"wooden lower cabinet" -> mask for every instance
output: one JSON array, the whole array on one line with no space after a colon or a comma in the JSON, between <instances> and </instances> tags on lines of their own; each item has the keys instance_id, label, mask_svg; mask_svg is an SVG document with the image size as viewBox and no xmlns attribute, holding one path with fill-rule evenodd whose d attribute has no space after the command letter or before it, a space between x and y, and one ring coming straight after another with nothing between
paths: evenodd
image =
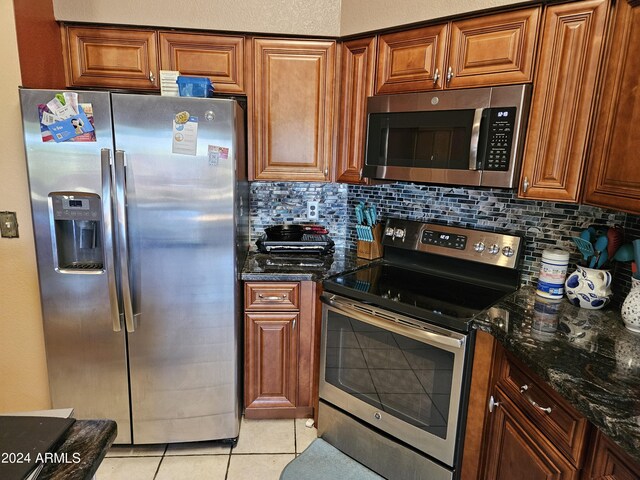
<instances>
[{"instance_id":1,"label":"wooden lower cabinet","mask_svg":"<svg viewBox=\"0 0 640 480\"><path fill-rule=\"evenodd\" d=\"M296 327L299 320L299 312L283 313L246 313L245 324L245 343L246 347L245 364L245 393L247 417L253 409L272 409L279 410L284 414L291 414L296 407L297 387L297 374L298 336Z\"/></svg>"},{"instance_id":2,"label":"wooden lower cabinet","mask_svg":"<svg viewBox=\"0 0 640 480\"><path fill-rule=\"evenodd\" d=\"M640 478L640 463L621 450L616 444L599 431L596 431L592 439L589 457L589 461L587 462L582 480L636 480Z\"/></svg>"},{"instance_id":3,"label":"wooden lower cabinet","mask_svg":"<svg viewBox=\"0 0 640 480\"><path fill-rule=\"evenodd\" d=\"M474 368L472 372L471 397L468 414L461 480L640 480L640 463L593 426L539 377L509 353L486 333L479 332L474 355Z\"/></svg>"},{"instance_id":4,"label":"wooden lower cabinet","mask_svg":"<svg viewBox=\"0 0 640 480\"><path fill-rule=\"evenodd\" d=\"M250 418L299 418L312 416L317 396L317 378L313 375L318 367L316 351L316 287L313 281L299 282L245 282L245 288L244 395L245 417Z\"/></svg>"},{"instance_id":5,"label":"wooden lower cabinet","mask_svg":"<svg viewBox=\"0 0 640 480\"><path fill-rule=\"evenodd\" d=\"M501 480L525 479L530 480L570 480L579 478L579 472L549 440L541 434L537 428L505 394L498 390L493 397L499 403L495 409L488 448L489 454L487 458L486 479Z\"/></svg>"}]
</instances>

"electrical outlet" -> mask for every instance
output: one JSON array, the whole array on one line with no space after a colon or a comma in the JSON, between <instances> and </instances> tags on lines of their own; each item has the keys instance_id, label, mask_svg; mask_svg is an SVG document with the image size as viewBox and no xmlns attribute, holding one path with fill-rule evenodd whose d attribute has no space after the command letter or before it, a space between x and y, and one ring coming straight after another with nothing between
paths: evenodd
<instances>
[{"instance_id":1,"label":"electrical outlet","mask_svg":"<svg viewBox=\"0 0 640 480\"><path fill-rule=\"evenodd\" d=\"M318 220L319 216L319 202L317 201L311 201L307 202L307 219L310 220Z\"/></svg>"},{"instance_id":2,"label":"electrical outlet","mask_svg":"<svg viewBox=\"0 0 640 480\"><path fill-rule=\"evenodd\" d=\"M4 212L0 212L0 228L1 236L7 238L16 238L19 236L18 231L18 225L17 221L16 212L2 211Z\"/></svg>"}]
</instances>

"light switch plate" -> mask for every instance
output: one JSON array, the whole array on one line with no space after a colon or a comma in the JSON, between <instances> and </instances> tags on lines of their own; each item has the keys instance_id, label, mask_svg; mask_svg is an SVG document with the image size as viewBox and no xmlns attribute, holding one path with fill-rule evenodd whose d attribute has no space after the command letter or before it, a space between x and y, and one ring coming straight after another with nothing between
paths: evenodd
<instances>
[{"instance_id":1,"label":"light switch plate","mask_svg":"<svg viewBox=\"0 0 640 480\"><path fill-rule=\"evenodd\" d=\"M0 231L1 237L8 238L16 238L19 236L18 231L18 225L17 221L16 212L2 211L4 212L0 212Z\"/></svg>"}]
</instances>

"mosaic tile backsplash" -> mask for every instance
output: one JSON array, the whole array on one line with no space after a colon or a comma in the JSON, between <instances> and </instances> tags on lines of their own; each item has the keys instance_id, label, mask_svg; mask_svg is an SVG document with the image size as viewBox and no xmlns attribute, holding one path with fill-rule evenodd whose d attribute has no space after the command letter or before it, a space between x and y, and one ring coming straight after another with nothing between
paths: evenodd
<instances>
[{"instance_id":1,"label":"mosaic tile backsplash","mask_svg":"<svg viewBox=\"0 0 640 480\"><path fill-rule=\"evenodd\" d=\"M280 182L254 182L251 186L251 235L253 243L263 232L264 227L281 223L306 223L307 201L320 201L320 223L329 229L337 246L356 249L354 206L360 201L376 205L381 218L393 217L460 225L468 227L519 234L525 238L526 246L523 267L522 284L536 284L542 250L551 247L563 248L571 252L569 272L575 268L575 264L581 257L570 237L579 235L580 231L592 224L610 225L619 224L626 228L625 242L640 238L640 217L619 212L583 205L518 199L515 191L502 189L474 189L414 184L402 182L372 186L314 183ZM620 305L629 290L631 270L629 264L614 265L613 303Z\"/></svg>"}]
</instances>

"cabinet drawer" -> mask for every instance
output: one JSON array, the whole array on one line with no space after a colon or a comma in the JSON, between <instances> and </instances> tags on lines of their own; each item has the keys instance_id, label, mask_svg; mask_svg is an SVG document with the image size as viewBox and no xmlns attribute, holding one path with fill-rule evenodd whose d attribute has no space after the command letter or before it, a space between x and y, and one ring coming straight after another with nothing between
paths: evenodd
<instances>
[{"instance_id":1,"label":"cabinet drawer","mask_svg":"<svg viewBox=\"0 0 640 480\"><path fill-rule=\"evenodd\" d=\"M278 311L299 310L299 282L286 283L282 282L265 282L257 283L251 282L245 284L245 309L249 311Z\"/></svg>"},{"instance_id":2,"label":"cabinet drawer","mask_svg":"<svg viewBox=\"0 0 640 480\"><path fill-rule=\"evenodd\" d=\"M566 455L573 464L580 467L584 459L588 424L587 420L540 379L520 365L518 361L507 355L501 367L498 385L553 444Z\"/></svg>"}]
</instances>

